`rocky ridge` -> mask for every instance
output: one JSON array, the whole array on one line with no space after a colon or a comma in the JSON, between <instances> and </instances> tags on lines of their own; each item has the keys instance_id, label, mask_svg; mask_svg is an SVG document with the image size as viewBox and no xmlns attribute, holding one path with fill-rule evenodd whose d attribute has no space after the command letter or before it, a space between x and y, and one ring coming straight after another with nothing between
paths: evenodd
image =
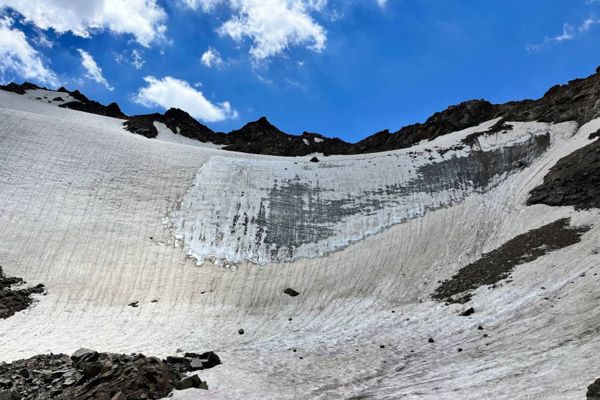
<instances>
[{"instance_id":1,"label":"rocky ridge","mask_svg":"<svg viewBox=\"0 0 600 400\"><path fill-rule=\"evenodd\" d=\"M600 116L600 69L595 74L583 79L575 79L563 85L556 85L546 92L541 99L515 101L502 104L493 104L485 100L470 100L450 107L433 115L424 122L406 126L394 132L383 130L355 143L349 143L337 138L330 138L317 133L304 132L300 135L291 135L280 130L263 117L229 133L215 132L192 117L185 111L172 108L163 113L129 116L123 114L116 102L105 106L88 99L78 91L69 91L63 88L58 90L69 94L78 100L60 106L107 116L125 119L124 125L129 131L150 138L155 138L159 134L153 122L162 122L175 133L189 138L220 145L226 150L250 153L283 156L304 156L315 153L328 155L363 154L407 148L422 141L432 140L443 135L478 125L495 118L501 118L505 121L515 121L524 122L533 121L557 123L571 121L582 124ZM27 82L20 85L13 83L0 87L0 89L22 94L28 90L40 87Z\"/></svg>"}]
</instances>

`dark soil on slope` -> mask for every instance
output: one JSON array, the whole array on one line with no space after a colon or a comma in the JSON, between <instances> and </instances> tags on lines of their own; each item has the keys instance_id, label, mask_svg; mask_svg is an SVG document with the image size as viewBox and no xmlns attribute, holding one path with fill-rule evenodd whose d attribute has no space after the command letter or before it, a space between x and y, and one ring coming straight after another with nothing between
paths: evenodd
<instances>
[{"instance_id":1,"label":"dark soil on slope","mask_svg":"<svg viewBox=\"0 0 600 400\"><path fill-rule=\"evenodd\" d=\"M18 312L27 309L33 302L32 294L43 294L45 290L43 285L38 285L32 288L18 288L19 285L24 285L25 283L22 279L13 277L7 277L3 272L2 266L0 269L0 319L6 319Z\"/></svg>"},{"instance_id":2,"label":"dark soil on slope","mask_svg":"<svg viewBox=\"0 0 600 400\"><path fill-rule=\"evenodd\" d=\"M0 364L0 399L10 394L18 399L29 400L44 400L48 399L69 400L110 400L114 398L119 400L158 399L166 397L173 389L186 389L191 387L207 389L207 385L196 376L186 377L187 372L211 368L221 363L218 356L212 352L201 355L188 354L184 357L170 357L164 360L139 354L130 355L102 353L86 349L80 349L70 357L63 354L41 355L7 364Z\"/></svg>"},{"instance_id":3,"label":"dark soil on slope","mask_svg":"<svg viewBox=\"0 0 600 400\"><path fill-rule=\"evenodd\" d=\"M569 226L570 219L565 218L515 237L498 248L488 253L483 254L480 259L462 268L450 279L443 282L434 292L433 299L444 301L457 302L466 292L484 285L492 285L508 277L516 266L530 262L550 252L564 248L579 242L583 234L590 230L590 226L574 227Z\"/></svg>"},{"instance_id":4,"label":"dark soil on slope","mask_svg":"<svg viewBox=\"0 0 600 400\"><path fill-rule=\"evenodd\" d=\"M559 160L555 166L550 169L542 184L531 191L527 205L544 204L552 206L573 206L577 209L587 209L600 207L600 142L599 139Z\"/></svg>"}]
</instances>

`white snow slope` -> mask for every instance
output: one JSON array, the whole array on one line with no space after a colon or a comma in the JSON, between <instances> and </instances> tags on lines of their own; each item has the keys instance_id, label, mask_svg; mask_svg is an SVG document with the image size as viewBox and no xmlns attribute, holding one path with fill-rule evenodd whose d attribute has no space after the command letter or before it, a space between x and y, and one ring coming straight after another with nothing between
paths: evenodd
<instances>
[{"instance_id":1,"label":"white snow slope","mask_svg":"<svg viewBox=\"0 0 600 400\"><path fill-rule=\"evenodd\" d=\"M31 284L44 283L48 291L30 309L0 322L0 362L51 352L71 352L82 346L110 352L139 352L162 357L177 351L217 351L224 364L201 373L211 390L176 393L175 399L583 399L587 386L600 376L600 346L599 264L600 215L595 211L577 212L568 207L524 206L529 193L557 160L588 143L588 134L600 128L598 119L580 128L575 124L514 123L514 130L482 137L476 146L457 146L466 135L489 128L495 121L404 150L357 156L320 157L321 163L310 163L308 158L283 158L233 153L166 139L152 140L123 131L121 121L66 109L10 93L0 92L0 251L0 263L8 275L23 277ZM572 225L593 225L579 243L517 267L509 280L495 288L478 288L471 303L477 312L469 317L458 316L467 305L445 305L430 299L439 282L513 237L566 216ZM294 299L282 293L288 286L302 293ZM126 306L139 300L138 309Z\"/></svg>"}]
</instances>

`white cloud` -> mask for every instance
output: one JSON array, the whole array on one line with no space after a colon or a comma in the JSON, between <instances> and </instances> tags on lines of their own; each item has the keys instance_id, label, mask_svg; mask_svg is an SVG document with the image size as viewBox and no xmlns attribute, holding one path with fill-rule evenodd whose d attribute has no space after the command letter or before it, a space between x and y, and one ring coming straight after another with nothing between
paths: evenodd
<instances>
[{"instance_id":1,"label":"white cloud","mask_svg":"<svg viewBox=\"0 0 600 400\"><path fill-rule=\"evenodd\" d=\"M195 118L208 122L215 122L227 119L235 118L239 115L231 106L229 102L215 103L210 102L202 93L191 86L188 82L167 76L162 79L158 79L152 76L144 77L147 86L140 88L133 100L147 107L159 106L165 109L172 108L179 108L189 113Z\"/></svg>"},{"instance_id":2,"label":"white cloud","mask_svg":"<svg viewBox=\"0 0 600 400\"><path fill-rule=\"evenodd\" d=\"M219 5L227 6L234 14L217 30L221 36L228 36L237 42L241 42L246 39L252 42L250 53L255 60L263 60L279 54L291 46L305 46L317 52L322 51L325 47L327 37L325 29L312 18L311 13L320 11L326 6L327 0L298 0L294 1L286 0L179 0L185 4L195 9L199 8L206 12L211 12Z\"/></svg>"},{"instance_id":3,"label":"white cloud","mask_svg":"<svg viewBox=\"0 0 600 400\"><path fill-rule=\"evenodd\" d=\"M134 49L129 53L125 51L119 53L115 53L114 60L119 64L129 64L138 70L142 68L145 63L141 53L136 49Z\"/></svg>"},{"instance_id":4,"label":"white cloud","mask_svg":"<svg viewBox=\"0 0 600 400\"><path fill-rule=\"evenodd\" d=\"M527 45L526 48L529 51L536 51L541 49L545 45L553 43L561 43L570 41L587 32L595 25L600 24L600 19L592 14L578 25L574 26L568 23L563 24L563 28L561 33L551 37L546 37L542 43Z\"/></svg>"},{"instance_id":5,"label":"white cloud","mask_svg":"<svg viewBox=\"0 0 600 400\"><path fill-rule=\"evenodd\" d=\"M221 56L219 52L211 47L209 47L208 50L203 53L200 59L201 63L207 67L210 68L214 66L219 66L223 64L223 61Z\"/></svg>"},{"instance_id":6,"label":"white cloud","mask_svg":"<svg viewBox=\"0 0 600 400\"><path fill-rule=\"evenodd\" d=\"M38 81L54 86L58 86L59 82L54 72L43 63L40 53L29 44L25 35L22 31L12 27L12 21L9 17L0 18L0 78L3 82L8 73L13 73L25 79Z\"/></svg>"},{"instance_id":7,"label":"white cloud","mask_svg":"<svg viewBox=\"0 0 600 400\"><path fill-rule=\"evenodd\" d=\"M94 31L107 29L118 34L132 34L138 43L144 46L149 46L152 42L164 38L166 13L158 4L156 0L12 0L0 0L0 8L4 9L8 7L17 11L29 22L44 30L53 29L59 34L70 32L81 37L89 37Z\"/></svg>"},{"instance_id":8,"label":"white cloud","mask_svg":"<svg viewBox=\"0 0 600 400\"><path fill-rule=\"evenodd\" d=\"M113 89L109 84L102 74L102 70L97 64L93 58L91 54L81 49L78 49L79 54L81 55L82 61L82 66L86 69L87 73L86 76L91 79L105 86L107 89L112 91Z\"/></svg>"},{"instance_id":9,"label":"white cloud","mask_svg":"<svg viewBox=\"0 0 600 400\"><path fill-rule=\"evenodd\" d=\"M384 7L385 7L388 1L389 0L376 0L377 3L379 7L383 8Z\"/></svg>"},{"instance_id":10,"label":"white cloud","mask_svg":"<svg viewBox=\"0 0 600 400\"><path fill-rule=\"evenodd\" d=\"M131 63L134 67L134 68L138 70L142 68L145 63L145 61L140 54L136 49L133 49L131 53Z\"/></svg>"}]
</instances>

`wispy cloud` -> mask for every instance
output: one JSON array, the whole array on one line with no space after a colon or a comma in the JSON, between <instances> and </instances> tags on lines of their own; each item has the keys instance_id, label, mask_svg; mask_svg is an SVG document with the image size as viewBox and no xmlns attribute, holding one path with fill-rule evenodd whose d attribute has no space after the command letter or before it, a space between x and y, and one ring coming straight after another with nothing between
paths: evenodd
<instances>
[{"instance_id":1,"label":"wispy cloud","mask_svg":"<svg viewBox=\"0 0 600 400\"><path fill-rule=\"evenodd\" d=\"M77 49L80 55L82 60L82 66L87 70L86 76L90 79L105 86L107 89L112 91L113 89L103 75L102 70L97 64L90 53L87 52L82 49Z\"/></svg>"},{"instance_id":2,"label":"wispy cloud","mask_svg":"<svg viewBox=\"0 0 600 400\"><path fill-rule=\"evenodd\" d=\"M537 51L548 45L553 44L561 43L573 40L586 33L595 25L600 24L600 19L593 14L592 14L577 25L573 25L568 23L564 23L561 33L547 37L541 43L527 45L526 48L529 52Z\"/></svg>"},{"instance_id":3,"label":"wispy cloud","mask_svg":"<svg viewBox=\"0 0 600 400\"><path fill-rule=\"evenodd\" d=\"M218 50L211 47L209 47L202 55L200 59L201 63L208 68L217 67L223 64L223 60Z\"/></svg>"}]
</instances>

